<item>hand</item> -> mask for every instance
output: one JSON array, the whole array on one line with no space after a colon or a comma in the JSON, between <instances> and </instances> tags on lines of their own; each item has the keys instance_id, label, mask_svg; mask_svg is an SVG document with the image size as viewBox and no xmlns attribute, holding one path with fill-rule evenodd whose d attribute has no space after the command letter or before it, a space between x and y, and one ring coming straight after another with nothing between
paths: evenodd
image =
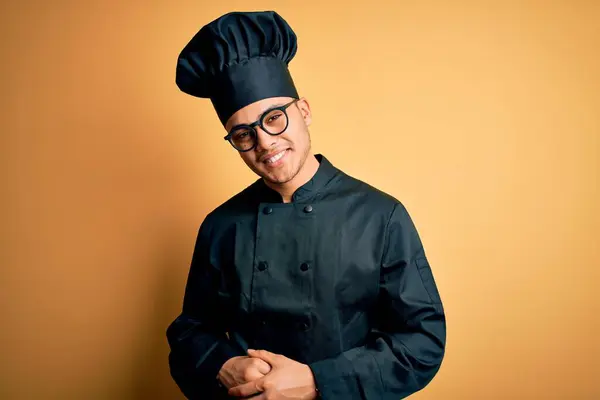
<instances>
[{"instance_id":1,"label":"hand","mask_svg":"<svg viewBox=\"0 0 600 400\"><path fill-rule=\"evenodd\" d=\"M309 400L316 399L317 395L314 377L309 366L298 362L281 355L272 353L265 350L248 350L248 354L254 359L259 359L264 361L271 365L271 371L263 377L256 380L229 389L229 395L239 397L243 397L261 393L257 396L251 398L255 400L282 400L286 399L305 400Z\"/></svg>"},{"instance_id":2,"label":"hand","mask_svg":"<svg viewBox=\"0 0 600 400\"><path fill-rule=\"evenodd\" d=\"M261 378L271 371L271 366L266 362L258 358L254 358L247 356L237 356L231 358L223 365L218 374L218 378L225 387L229 389L229 388L248 383Z\"/></svg>"}]
</instances>

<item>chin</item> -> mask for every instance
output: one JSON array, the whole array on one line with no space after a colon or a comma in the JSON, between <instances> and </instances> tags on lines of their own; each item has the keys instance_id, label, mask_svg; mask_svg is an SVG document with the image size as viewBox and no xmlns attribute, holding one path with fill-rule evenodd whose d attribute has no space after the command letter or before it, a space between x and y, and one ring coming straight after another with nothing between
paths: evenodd
<instances>
[{"instance_id":1,"label":"chin","mask_svg":"<svg viewBox=\"0 0 600 400\"><path fill-rule=\"evenodd\" d=\"M288 182L293 178L289 176L283 177L273 178L272 176L266 175L262 177L263 178L273 184L284 184Z\"/></svg>"},{"instance_id":2,"label":"chin","mask_svg":"<svg viewBox=\"0 0 600 400\"><path fill-rule=\"evenodd\" d=\"M272 183L277 184L281 184L285 183L289 181L293 178L294 174L292 174L289 170L283 171L279 171L275 173L269 171L261 170L259 174L261 177L267 180Z\"/></svg>"},{"instance_id":3,"label":"chin","mask_svg":"<svg viewBox=\"0 0 600 400\"><path fill-rule=\"evenodd\" d=\"M286 165L285 168L275 171L262 170L260 174L263 178L274 184L284 184L290 181L294 178L298 171L294 167L294 165Z\"/></svg>"}]
</instances>

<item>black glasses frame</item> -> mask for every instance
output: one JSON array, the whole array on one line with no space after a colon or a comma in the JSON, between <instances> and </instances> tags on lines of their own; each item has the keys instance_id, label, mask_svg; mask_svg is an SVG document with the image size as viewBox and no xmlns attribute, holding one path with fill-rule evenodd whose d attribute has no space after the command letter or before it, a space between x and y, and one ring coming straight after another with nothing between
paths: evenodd
<instances>
[{"instance_id":1,"label":"black glasses frame","mask_svg":"<svg viewBox=\"0 0 600 400\"><path fill-rule=\"evenodd\" d=\"M276 136L280 135L285 132L289 124L289 117L287 114L286 109L293 104L300 100L299 99L295 99L290 102L278 107L271 108L267 110L262 114L258 120L250 124L242 124L234 126L224 138L225 140L229 141L232 146L238 151L243 152L251 151L257 146L258 142L258 134L255 128L256 126L260 126L262 130L272 136ZM277 133L271 133L264 127L263 122L264 118L270 113L277 110L282 111L286 118L286 124L284 128L281 132ZM253 132L255 137L253 146L245 150L241 150L236 147L231 139L234 131L241 128L247 128Z\"/></svg>"}]
</instances>

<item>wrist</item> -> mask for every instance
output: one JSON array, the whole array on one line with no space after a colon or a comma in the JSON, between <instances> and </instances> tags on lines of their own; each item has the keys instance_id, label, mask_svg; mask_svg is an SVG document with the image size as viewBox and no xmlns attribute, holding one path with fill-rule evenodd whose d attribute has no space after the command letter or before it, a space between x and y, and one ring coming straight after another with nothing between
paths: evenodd
<instances>
[{"instance_id":1,"label":"wrist","mask_svg":"<svg viewBox=\"0 0 600 400\"><path fill-rule=\"evenodd\" d=\"M219 370L216 377L220 382L220 378L225 374L226 370L230 369L230 368L232 364L235 360L233 360L237 357L231 357L225 361Z\"/></svg>"},{"instance_id":2,"label":"wrist","mask_svg":"<svg viewBox=\"0 0 600 400\"><path fill-rule=\"evenodd\" d=\"M316 385L316 383L314 375L311 368L307 365L305 365L305 366L307 370L307 376L310 383L310 386L312 390L312 399L319 399L321 398L320 393Z\"/></svg>"}]
</instances>

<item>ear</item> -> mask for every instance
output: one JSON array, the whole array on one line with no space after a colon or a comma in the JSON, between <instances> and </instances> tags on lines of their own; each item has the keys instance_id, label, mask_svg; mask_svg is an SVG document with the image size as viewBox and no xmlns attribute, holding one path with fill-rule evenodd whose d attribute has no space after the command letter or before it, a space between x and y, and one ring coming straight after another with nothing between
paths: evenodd
<instances>
[{"instance_id":1,"label":"ear","mask_svg":"<svg viewBox=\"0 0 600 400\"><path fill-rule=\"evenodd\" d=\"M311 126L310 125L312 121L312 114L308 100L304 97L301 97L297 103L296 104L306 125L307 126Z\"/></svg>"}]
</instances>

